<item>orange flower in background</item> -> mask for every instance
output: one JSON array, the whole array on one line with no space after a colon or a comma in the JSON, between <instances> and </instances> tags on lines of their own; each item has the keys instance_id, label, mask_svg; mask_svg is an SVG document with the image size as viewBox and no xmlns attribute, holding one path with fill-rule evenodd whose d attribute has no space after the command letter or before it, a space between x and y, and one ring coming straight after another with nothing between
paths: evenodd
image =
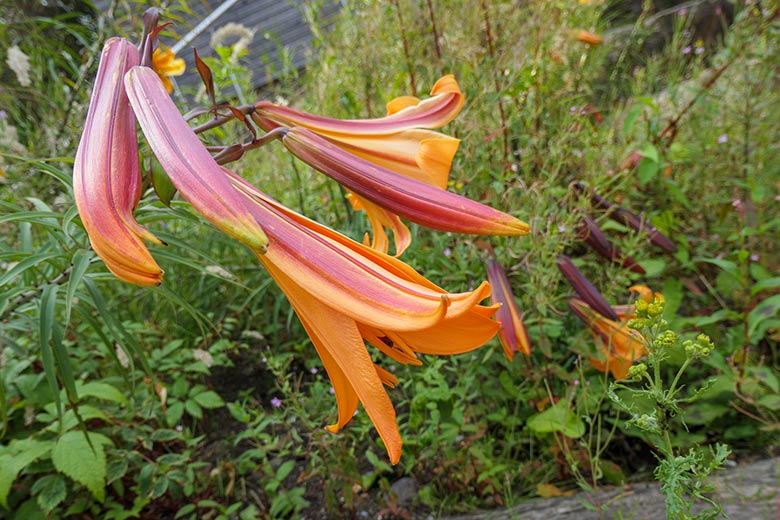
<instances>
[{"instance_id":1,"label":"orange flower in background","mask_svg":"<svg viewBox=\"0 0 780 520\"><path fill-rule=\"evenodd\" d=\"M77 208L94 250L105 263L109 270L121 280L143 286L157 285L162 282L163 272L152 257L143 240L161 244L160 240L134 219L133 212L140 199L141 181L136 133L136 119L130 107L123 83L123 74L140 61L138 50L126 40L112 37L106 42L101 56L83 132L76 154L73 169L73 190Z\"/></svg>"},{"instance_id":2,"label":"orange flower in background","mask_svg":"<svg viewBox=\"0 0 780 520\"><path fill-rule=\"evenodd\" d=\"M577 30L572 32L573 36L579 41L593 47L601 45L604 41L603 37L589 31L583 30Z\"/></svg>"},{"instance_id":3,"label":"orange flower in background","mask_svg":"<svg viewBox=\"0 0 780 520\"><path fill-rule=\"evenodd\" d=\"M186 65L185 61L177 57L171 49L162 47L158 47L154 52L152 58L152 67L162 81L168 93L173 92L173 85L169 77L182 75L185 71Z\"/></svg>"},{"instance_id":4,"label":"orange flower in background","mask_svg":"<svg viewBox=\"0 0 780 520\"><path fill-rule=\"evenodd\" d=\"M627 322L633 318L634 306L630 305L614 306L613 310L618 317L617 321L606 318L597 312L585 302L577 298L573 298L569 300L569 307L591 330L602 357L590 357L591 362L597 370L610 372L615 379L625 379L628 375L629 368L639 359L647 353L642 336L636 331L627 326ZM629 290L639 293L641 298L648 302L653 300L653 292L645 286L633 286Z\"/></svg>"},{"instance_id":5,"label":"orange flower in background","mask_svg":"<svg viewBox=\"0 0 780 520\"><path fill-rule=\"evenodd\" d=\"M252 118L262 129L269 130L281 126L306 128L348 152L379 166L443 190L446 189L451 165L460 140L429 130L444 126L456 117L464 104L464 97L453 75L447 75L438 80L431 91L431 97L423 100L410 96L399 97L387 104L387 117L373 119L341 120L314 115L265 101L257 102ZM383 229L389 229L394 233L396 254L400 255L411 241L409 230L391 211L381 207L360 195L351 193L350 200L356 209L365 209L375 235L372 246L387 253L388 239Z\"/></svg>"}]
</instances>

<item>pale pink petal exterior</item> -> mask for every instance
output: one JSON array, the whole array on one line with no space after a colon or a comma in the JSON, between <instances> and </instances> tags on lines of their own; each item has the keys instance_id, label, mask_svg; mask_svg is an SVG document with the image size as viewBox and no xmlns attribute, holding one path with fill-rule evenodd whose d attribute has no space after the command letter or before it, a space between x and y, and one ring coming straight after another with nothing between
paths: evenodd
<instances>
[{"instance_id":1,"label":"pale pink petal exterior","mask_svg":"<svg viewBox=\"0 0 780 520\"><path fill-rule=\"evenodd\" d=\"M130 102L152 150L177 190L194 208L219 229L248 246L255 252L264 253L268 241L265 233L247 207L244 197L237 193L227 177L179 112L156 73L149 67L134 67L125 74L125 84Z\"/></svg>"},{"instance_id":2,"label":"pale pink petal exterior","mask_svg":"<svg viewBox=\"0 0 780 520\"><path fill-rule=\"evenodd\" d=\"M140 198L141 182L136 135L136 120L125 93L123 78L126 71L139 63L139 54L135 47L122 38L111 38L106 43L102 53L85 124L74 162L73 186L75 202L94 250L104 261L111 272L124 281L140 285L158 285L162 280L163 273L144 244L142 239L157 243L161 243L151 232L136 222L133 212Z\"/></svg>"}]
</instances>

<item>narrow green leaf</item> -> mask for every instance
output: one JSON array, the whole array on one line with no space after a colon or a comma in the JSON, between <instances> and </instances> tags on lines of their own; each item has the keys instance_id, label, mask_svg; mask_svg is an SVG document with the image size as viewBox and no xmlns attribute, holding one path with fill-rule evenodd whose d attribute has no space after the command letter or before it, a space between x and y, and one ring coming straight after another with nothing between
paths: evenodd
<instances>
[{"instance_id":1,"label":"narrow green leaf","mask_svg":"<svg viewBox=\"0 0 780 520\"><path fill-rule=\"evenodd\" d=\"M76 290L83 276L86 271L94 254L89 250L79 249L74 254L72 258L71 272L66 293L65 308L65 327L66 329L69 323L72 305Z\"/></svg>"},{"instance_id":2,"label":"narrow green leaf","mask_svg":"<svg viewBox=\"0 0 780 520\"><path fill-rule=\"evenodd\" d=\"M62 418L62 404L60 398L56 373L57 374L53 351L50 343L54 321L54 315L58 285L47 285L44 289L41 297L41 301L39 309L39 342L41 353L41 359L48 384L55 401L58 417Z\"/></svg>"},{"instance_id":3,"label":"narrow green leaf","mask_svg":"<svg viewBox=\"0 0 780 520\"><path fill-rule=\"evenodd\" d=\"M51 259L59 256L59 253L44 253L42 254L32 255L18 262L15 266L10 269L2 276L0 276L0 286L3 286L7 284L12 280L31 267L36 266Z\"/></svg>"}]
</instances>

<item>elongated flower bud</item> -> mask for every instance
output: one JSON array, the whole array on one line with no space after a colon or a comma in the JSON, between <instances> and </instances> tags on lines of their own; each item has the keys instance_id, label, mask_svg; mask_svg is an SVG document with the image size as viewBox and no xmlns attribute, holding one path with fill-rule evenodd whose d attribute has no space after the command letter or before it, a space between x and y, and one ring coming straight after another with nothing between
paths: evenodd
<instances>
[{"instance_id":1,"label":"elongated flower bud","mask_svg":"<svg viewBox=\"0 0 780 520\"><path fill-rule=\"evenodd\" d=\"M510 361L513 357L515 352L519 351L526 355L530 355L530 342L527 331L522 319L522 315L510 287L509 281L503 268L494 258L489 258L488 263L488 280L492 287L491 302L501 304L496 313L496 319L501 325L498 335L506 356Z\"/></svg>"},{"instance_id":2,"label":"elongated flower bud","mask_svg":"<svg viewBox=\"0 0 780 520\"><path fill-rule=\"evenodd\" d=\"M677 248L676 244L668 237L653 226L647 220L640 217L627 209L609 202L594 191L589 189L580 182L573 183L573 187L579 192L585 194L589 194L592 201L596 206L608 211L608 215L614 220L623 224L638 232L646 232L651 242L667 252L672 253L676 252Z\"/></svg>"},{"instance_id":3,"label":"elongated flower bud","mask_svg":"<svg viewBox=\"0 0 780 520\"><path fill-rule=\"evenodd\" d=\"M462 233L493 235L526 235L530 229L527 224L507 214L461 196L385 169L347 152L307 129L295 127L290 130L282 140L289 150L305 162L338 182L355 193L409 220L433 229Z\"/></svg>"},{"instance_id":4,"label":"elongated flower bud","mask_svg":"<svg viewBox=\"0 0 780 520\"><path fill-rule=\"evenodd\" d=\"M124 77L129 99L150 146L172 182L184 198L199 212L222 231L260 253L264 252L267 245L267 238L263 230L246 206L245 198L238 194L220 167L211 156L177 109L156 73L149 67L133 67Z\"/></svg>"},{"instance_id":5,"label":"elongated flower bud","mask_svg":"<svg viewBox=\"0 0 780 520\"><path fill-rule=\"evenodd\" d=\"M615 321L619 319L617 315L598 290L593 285L576 267L568 256L560 254L557 260L558 267L561 272L582 299L595 310L603 316Z\"/></svg>"},{"instance_id":6,"label":"elongated flower bud","mask_svg":"<svg viewBox=\"0 0 780 520\"><path fill-rule=\"evenodd\" d=\"M610 242L596 223L586 214L583 218L583 224L580 230L580 233L584 241L590 245L597 253L631 271L640 274L645 274L645 271L632 257L624 255L618 246Z\"/></svg>"},{"instance_id":7,"label":"elongated flower bud","mask_svg":"<svg viewBox=\"0 0 780 520\"><path fill-rule=\"evenodd\" d=\"M139 54L135 47L122 38L111 38L105 43L94 85L83 133L76 154L73 171L73 186L75 202L93 248L106 264L110 271L122 280L139 285L158 285L162 280L163 273L144 244L142 239L160 244L160 240L134 219L133 212L140 198L141 182L134 115L129 105L123 82L125 72L139 63Z\"/></svg>"}]
</instances>

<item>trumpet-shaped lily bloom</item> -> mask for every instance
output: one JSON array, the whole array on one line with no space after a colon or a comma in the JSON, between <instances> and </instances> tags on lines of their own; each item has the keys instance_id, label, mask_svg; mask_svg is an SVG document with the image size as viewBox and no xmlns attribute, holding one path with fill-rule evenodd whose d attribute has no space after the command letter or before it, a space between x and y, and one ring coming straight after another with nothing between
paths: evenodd
<instances>
[{"instance_id":1,"label":"trumpet-shaped lily bloom","mask_svg":"<svg viewBox=\"0 0 780 520\"><path fill-rule=\"evenodd\" d=\"M176 57L175 53L171 49L159 47L154 52L152 58L152 67L157 73L166 89L170 94L173 90L173 84L169 77L182 75L185 72L186 64L184 60Z\"/></svg>"},{"instance_id":2,"label":"trumpet-shaped lily bloom","mask_svg":"<svg viewBox=\"0 0 780 520\"><path fill-rule=\"evenodd\" d=\"M516 218L472 200L400 174L367 161L342 149L306 128L294 127L283 136L283 141L290 151L310 165L332 178L353 192L377 205L412 221L433 229L462 233L493 235L526 235L529 231L529 226Z\"/></svg>"},{"instance_id":3,"label":"trumpet-shaped lily bloom","mask_svg":"<svg viewBox=\"0 0 780 520\"><path fill-rule=\"evenodd\" d=\"M495 304L500 302L501 306L497 311L496 319L502 326L498 333L498 337L507 358L512 361L515 352L519 351L526 355L530 355L530 342L527 331L522 319L522 314L513 295L507 276L503 268L494 258L489 258L488 263L488 279L492 289L491 301Z\"/></svg>"},{"instance_id":4,"label":"trumpet-shaped lily bloom","mask_svg":"<svg viewBox=\"0 0 780 520\"><path fill-rule=\"evenodd\" d=\"M485 282L472 292L449 293L433 284L401 261L353 241L284 207L230 171L199 157L206 150L178 112L157 78L141 69L134 69L125 76L130 97L144 131L163 167L169 172L174 183L200 176L214 184L221 178L232 187L231 202L239 194L242 205L267 233L269 247L263 252L255 250L258 258L288 297L325 365L336 391L339 419L328 429L336 431L347 423L361 402L384 442L392 463L399 461L402 444L393 407L382 385L392 385L398 380L374 364L365 347L364 339L399 362L418 363L415 353L452 354L472 350L491 340L499 326L492 318L496 308L479 306L479 302L488 296L491 287Z\"/></svg>"},{"instance_id":5,"label":"trumpet-shaped lily bloom","mask_svg":"<svg viewBox=\"0 0 780 520\"><path fill-rule=\"evenodd\" d=\"M647 352L642 336L635 330L628 327L627 322L634 317L634 305L628 305L614 306L613 310L619 319L613 320L606 318L597 312L584 301L577 298L569 299L569 307L590 329L600 350L601 357L591 357L591 362L596 369L604 372L609 371L615 379L626 379L629 369L635 361L644 356ZM653 295L652 291L644 286L633 286L629 290L639 293L641 298L647 301L652 301Z\"/></svg>"},{"instance_id":6,"label":"trumpet-shaped lily bloom","mask_svg":"<svg viewBox=\"0 0 780 520\"><path fill-rule=\"evenodd\" d=\"M151 68L138 66L131 69L125 74L125 85L129 100L150 146L167 173L171 181L185 199L207 219L224 232L256 251L262 252L267 244L267 237L246 206L244 198L239 195L225 176L220 174L220 167L195 135L175 106L159 77Z\"/></svg>"},{"instance_id":7,"label":"trumpet-shaped lily bloom","mask_svg":"<svg viewBox=\"0 0 780 520\"><path fill-rule=\"evenodd\" d=\"M76 205L94 250L103 260L111 272L124 281L140 285L156 285L161 283L163 273L144 244L144 240L160 244L160 240L134 219L133 212L140 198L141 182L134 115L130 108L123 84L123 74L140 61L138 50L126 40L112 37L106 43L102 53L84 128L74 162L73 188Z\"/></svg>"},{"instance_id":8,"label":"trumpet-shaped lily bloom","mask_svg":"<svg viewBox=\"0 0 780 520\"><path fill-rule=\"evenodd\" d=\"M387 105L388 116L382 118L355 120L340 120L313 115L264 101L257 103L252 117L263 129L268 130L281 126L306 128L325 138L345 150L374 164L441 189L446 188L452 162L460 140L429 130L445 125L456 117L465 102L454 76L448 75L437 81L431 92L432 97L422 101L412 96L397 97ZM410 241L409 230L393 213L357 194L351 194L350 199L355 208L366 210L375 236L372 245L386 253L388 241L384 228L390 229L394 235L397 256L401 254Z\"/></svg>"}]
</instances>

